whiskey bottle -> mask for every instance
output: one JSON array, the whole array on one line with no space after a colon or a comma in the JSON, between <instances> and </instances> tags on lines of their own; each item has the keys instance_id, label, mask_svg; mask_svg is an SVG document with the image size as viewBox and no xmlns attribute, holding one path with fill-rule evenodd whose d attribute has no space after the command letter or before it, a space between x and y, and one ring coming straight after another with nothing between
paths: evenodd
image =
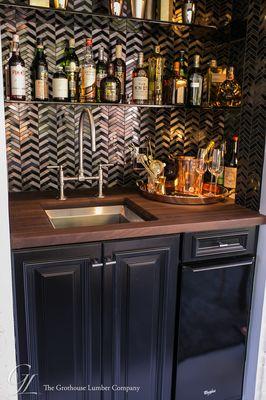
<instances>
[{"instance_id":1,"label":"whiskey bottle","mask_svg":"<svg viewBox=\"0 0 266 400\"><path fill-rule=\"evenodd\" d=\"M61 64L56 67L56 71L54 74L52 83L53 99L56 101L67 101L68 99L68 80L66 75Z\"/></svg>"},{"instance_id":2,"label":"whiskey bottle","mask_svg":"<svg viewBox=\"0 0 266 400\"><path fill-rule=\"evenodd\" d=\"M237 173L238 157L237 159L238 145L238 135L235 134L232 139L233 145L232 151L230 159L226 162L224 170L224 186L227 188L231 189L235 189L236 187Z\"/></svg>"},{"instance_id":3,"label":"whiskey bottle","mask_svg":"<svg viewBox=\"0 0 266 400\"><path fill-rule=\"evenodd\" d=\"M64 62L63 60L64 69L66 73L68 81L68 89L69 101L73 102L77 102L79 98L79 61L77 56L75 52L75 39L70 39L68 48L66 48Z\"/></svg>"},{"instance_id":4,"label":"whiskey bottle","mask_svg":"<svg viewBox=\"0 0 266 400\"><path fill-rule=\"evenodd\" d=\"M115 72L114 63L110 62L108 66L108 70L107 77L103 78L101 82L101 102L108 103L119 103L119 102L121 98L121 81L115 76Z\"/></svg>"},{"instance_id":5,"label":"whiskey bottle","mask_svg":"<svg viewBox=\"0 0 266 400\"><path fill-rule=\"evenodd\" d=\"M32 70L33 92L33 99L37 100L41 100L43 101L48 100L48 92L49 94L48 85L48 67L44 53L44 48L43 44L42 39L37 39L37 47L35 56L34 60L32 64Z\"/></svg>"},{"instance_id":6,"label":"whiskey bottle","mask_svg":"<svg viewBox=\"0 0 266 400\"><path fill-rule=\"evenodd\" d=\"M96 98L96 65L93 59L92 46L92 39L87 37L86 42L86 46L84 58L83 62L81 66L81 93L80 98L81 102L95 102Z\"/></svg>"},{"instance_id":7,"label":"whiskey bottle","mask_svg":"<svg viewBox=\"0 0 266 400\"><path fill-rule=\"evenodd\" d=\"M180 76L187 80L188 75L188 71L185 60L185 53L184 51L180 51L180 56L178 60L176 61L179 61L180 65Z\"/></svg>"},{"instance_id":8,"label":"whiskey bottle","mask_svg":"<svg viewBox=\"0 0 266 400\"><path fill-rule=\"evenodd\" d=\"M149 58L149 104L162 105L163 83L163 76L164 66L165 60L160 53L160 47L158 44L155 48L154 54Z\"/></svg>"},{"instance_id":9,"label":"whiskey bottle","mask_svg":"<svg viewBox=\"0 0 266 400\"><path fill-rule=\"evenodd\" d=\"M165 62L164 68L163 79L163 104L170 105L172 104L172 100L173 80L173 73L172 64L169 62Z\"/></svg>"},{"instance_id":10,"label":"whiskey bottle","mask_svg":"<svg viewBox=\"0 0 266 400\"><path fill-rule=\"evenodd\" d=\"M180 61L176 61L175 63L174 61L173 83L172 94L172 104L177 105L185 104L186 103L187 93L187 79L184 75L184 74L181 75Z\"/></svg>"},{"instance_id":11,"label":"whiskey bottle","mask_svg":"<svg viewBox=\"0 0 266 400\"><path fill-rule=\"evenodd\" d=\"M137 104L146 104L148 100L148 85L149 83L148 78L148 74L145 68L144 67L144 56L143 52L139 52L138 59L138 63L136 67L133 72L132 88L133 92L133 102Z\"/></svg>"},{"instance_id":12,"label":"whiskey bottle","mask_svg":"<svg viewBox=\"0 0 266 400\"><path fill-rule=\"evenodd\" d=\"M101 82L107 75L107 65L105 61L104 60L104 50L101 46L99 49L99 55L97 64L96 69L96 83L97 89L96 87L97 94L96 92L97 98L97 102L100 102L101 100Z\"/></svg>"},{"instance_id":13,"label":"whiskey bottle","mask_svg":"<svg viewBox=\"0 0 266 400\"><path fill-rule=\"evenodd\" d=\"M114 71L115 77L119 79L121 85L120 94L120 102L124 103L126 98L126 65L123 59L122 50L122 43L119 41L117 41L115 55L115 59L113 64L114 66Z\"/></svg>"},{"instance_id":14,"label":"whiskey bottle","mask_svg":"<svg viewBox=\"0 0 266 400\"><path fill-rule=\"evenodd\" d=\"M226 78L226 69L222 67L217 67L217 62L214 58L210 63L205 79L205 83L204 84L206 88L206 105L209 106L217 106L217 101L219 89L221 85L221 84Z\"/></svg>"},{"instance_id":15,"label":"whiskey bottle","mask_svg":"<svg viewBox=\"0 0 266 400\"><path fill-rule=\"evenodd\" d=\"M234 67L230 66L228 71L227 78L220 86L218 94L218 104L221 106L229 107L240 106L241 104L242 93L241 92L241 88L237 81L235 80L234 75Z\"/></svg>"},{"instance_id":16,"label":"whiskey bottle","mask_svg":"<svg viewBox=\"0 0 266 400\"><path fill-rule=\"evenodd\" d=\"M194 56L194 61L193 66L189 74L189 93L188 98L189 100L189 104L195 106L200 106L201 104L202 99L203 77L201 73L200 66L200 58L199 54Z\"/></svg>"},{"instance_id":17,"label":"whiskey bottle","mask_svg":"<svg viewBox=\"0 0 266 400\"><path fill-rule=\"evenodd\" d=\"M5 98L8 100L10 100L10 74L9 61L12 56L12 42L11 43L10 41L9 52L4 62L4 74L5 92Z\"/></svg>"},{"instance_id":18,"label":"whiskey bottle","mask_svg":"<svg viewBox=\"0 0 266 400\"><path fill-rule=\"evenodd\" d=\"M13 35L12 48L12 55L9 61L9 70L10 92L10 100L26 100L26 77L25 64L23 59L21 58L19 48L19 35Z\"/></svg>"}]
</instances>

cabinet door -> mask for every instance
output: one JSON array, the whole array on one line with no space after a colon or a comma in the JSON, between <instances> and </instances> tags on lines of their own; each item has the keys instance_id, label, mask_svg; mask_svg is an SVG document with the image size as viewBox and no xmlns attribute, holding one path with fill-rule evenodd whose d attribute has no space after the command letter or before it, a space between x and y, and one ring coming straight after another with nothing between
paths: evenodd
<instances>
[{"instance_id":1,"label":"cabinet door","mask_svg":"<svg viewBox=\"0 0 266 400\"><path fill-rule=\"evenodd\" d=\"M14 255L14 268L17 315L16 327L17 331L18 351L19 364L29 364L31 369L30 374L35 376L26 392L37 392L37 399L56 400L77 400L86 398L90 399L88 391L72 390L72 387L84 387L87 383L99 385L101 380L101 267L94 267L93 259L101 258L101 244L67 247L56 247L55 249L35 250L27 253L19 252ZM25 371L25 366L20 370L21 376ZM98 400L101 396L96 394L93 399ZM70 387L66 391L63 387Z\"/></svg>"},{"instance_id":2,"label":"cabinet door","mask_svg":"<svg viewBox=\"0 0 266 400\"><path fill-rule=\"evenodd\" d=\"M104 349L104 385L112 389L104 394L104 399L121 400L170 400L171 394L175 317L179 237L175 236L150 238L130 241L111 242L104 245L104 253L107 258L104 268ZM126 386L133 390L126 391Z\"/></svg>"}]
</instances>

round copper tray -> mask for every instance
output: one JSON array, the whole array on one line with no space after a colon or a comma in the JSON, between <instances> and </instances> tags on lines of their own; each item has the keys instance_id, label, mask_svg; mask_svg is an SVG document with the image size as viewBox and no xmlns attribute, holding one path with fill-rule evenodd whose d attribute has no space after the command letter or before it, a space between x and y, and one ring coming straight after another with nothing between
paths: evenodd
<instances>
[{"instance_id":1,"label":"round copper tray","mask_svg":"<svg viewBox=\"0 0 266 400\"><path fill-rule=\"evenodd\" d=\"M217 185L217 194L212 196L207 195L209 194L211 188L211 184L204 184L203 191L203 196L189 195L178 192L174 192L172 189L166 188L166 194L164 195L153 193L147 192L146 184L142 182L138 182L138 186L141 194L145 197L151 200L155 201L175 204L184 205L202 205L211 204L223 201L232 193L222 186ZM214 192L214 184L211 191Z\"/></svg>"}]
</instances>

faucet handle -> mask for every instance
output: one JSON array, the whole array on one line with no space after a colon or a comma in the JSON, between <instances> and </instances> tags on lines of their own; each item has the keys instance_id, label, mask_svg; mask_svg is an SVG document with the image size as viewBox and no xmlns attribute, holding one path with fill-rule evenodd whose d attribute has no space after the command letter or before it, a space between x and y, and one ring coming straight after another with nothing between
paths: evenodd
<instances>
[{"instance_id":1,"label":"faucet handle","mask_svg":"<svg viewBox=\"0 0 266 400\"><path fill-rule=\"evenodd\" d=\"M99 165L99 169L102 169L104 167L114 166L114 164L110 163L100 163Z\"/></svg>"},{"instance_id":2,"label":"faucet handle","mask_svg":"<svg viewBox=\"0 0 266 400\"><path fill-rule=\"evenodd\" d=\"M65 182L64 173L64 169L63 165L49 165L48 164L47 169L55 169L59 171L59 188L60 194L59 199L62 200L66 200L66 198L64 194L64 180Z\"/></svg>"}]
</instances>

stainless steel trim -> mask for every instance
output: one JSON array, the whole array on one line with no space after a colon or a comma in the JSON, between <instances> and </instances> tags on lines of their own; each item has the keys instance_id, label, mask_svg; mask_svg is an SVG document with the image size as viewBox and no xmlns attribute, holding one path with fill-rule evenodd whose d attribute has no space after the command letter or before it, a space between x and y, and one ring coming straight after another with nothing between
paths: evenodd
<instances>
[{"instance_id":1,"label":"stainless steel trim","mask_svg":"<svg viewBox=\"0 0 266 400\"><path fill-rule=\"evenodd\" d=\"M91 264L91 267L94 268L98 267L102 267L105 265L103 263L95 262Z\"/></svg>"}]
</instances>

